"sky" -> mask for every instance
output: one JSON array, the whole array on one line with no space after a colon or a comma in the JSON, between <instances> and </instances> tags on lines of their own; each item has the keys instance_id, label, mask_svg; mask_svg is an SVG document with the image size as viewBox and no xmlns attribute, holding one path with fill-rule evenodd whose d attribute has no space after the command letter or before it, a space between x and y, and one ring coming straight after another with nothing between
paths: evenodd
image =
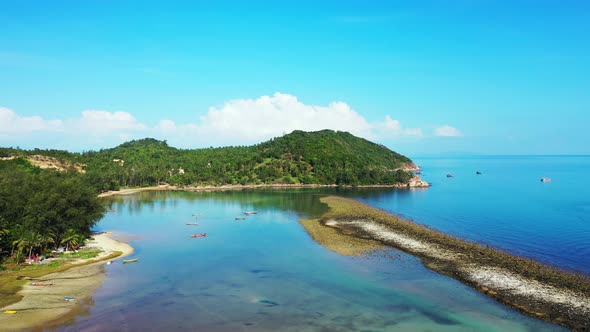
<instances>
[{"instance_id":1,"label":"sky","mask_svg":"<svg viewBox=\"0 0 590 332\"><path fill-rule=\"evenodd\" d=\"M426 1L124 1L26 1L0 0L0 147L51 148L84 151L113 147L128 140L149 137L165 140L172 146L183 148L253 144L300 129L306 131L325 129L348 131L410 156L456 154L590 154L590 1L488 1L484 0Z\"/></svg>"}]
</instances>

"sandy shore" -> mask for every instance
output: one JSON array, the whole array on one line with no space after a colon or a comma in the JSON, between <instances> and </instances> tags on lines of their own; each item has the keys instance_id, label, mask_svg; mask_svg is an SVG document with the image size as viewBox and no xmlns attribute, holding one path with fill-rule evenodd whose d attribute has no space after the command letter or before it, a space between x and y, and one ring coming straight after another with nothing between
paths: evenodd
<instances>
[{"instance_id":1,"label":"sandy shore","mask_svg":"<svg viewBox=\"0 0 590 332\"><path fill-rule=\"evenodd\" d=\"M130 245L114 240L106 234L94 235L94 240L87 241L87 247L95 247L104 251L98 256L89 260L82 260L72 263L73 267L61 272L49 274L33 280L25 285L19 293L24 298L19 302L0 309L0 331L39 330L47 325L57 324L85 311L89 310L89 306L92 301L91 296L100 286L105 278L104 267L104 259L118 252L122 254L115 259L119 259L132 253L133 249ZM33 286L33 282L53 284L49 286ZM3 314L7 310L15 310L17 314ZM64 301L65 296L73 297L74 301Z\"/></svg>"},{"instance_id":2,"label":"sandy shore","mask_svg":"<svg viewBox=\"0 0 590 332\"><path fill-rule=\"evenodd\" d=\"M99 198L112 196L117 195L121 195L132 194L140 192L149 191L159 191L174 190L178 190L178 188L174 186L168 185L160 185L162 186L157 186L137 188L127 189L123 189L116 191L110 191L104 192L98 195Z\"/></svg>"},{"instance_id":3,"label":"sandy shore","mask_svg":"<svg viewBox=\"0 0 590 332\"><path fill-rule=\"evenodd\" d=\"M116 191L110 191L102 193L98 195L99 198L117 195L124 195L147 191L223 191L236 190L259 189L270 188L268 189L295 188L333 188L337 187L348 188L386 188L409 189L424 189L431 185L424 181L416 182L415 180L410 187L406 184L384 185L361 185L357 186L347 185L325 184L258 184L236 185L206 186L191 186L179 187L171 185L165 185L127 189L123 189Z\"/></svg>"}]
</instances>

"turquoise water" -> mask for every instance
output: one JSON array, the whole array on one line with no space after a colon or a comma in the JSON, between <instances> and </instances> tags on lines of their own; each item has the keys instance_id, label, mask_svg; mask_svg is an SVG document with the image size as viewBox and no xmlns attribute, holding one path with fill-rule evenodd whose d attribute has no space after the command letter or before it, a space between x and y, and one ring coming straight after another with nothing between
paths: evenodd
<instances>
[{"instance_id":1,"label":"turquoise water","mask_svg":"<svg viewBox=\"0 0 590 332\"><path fill-rule=\"evenodd\" d=\"M116 212L107 214L96 229L112 231L125 238L137 249L133 256L140 259L139 263L105 265L107 279L88 304L87 311L56 330L61 331L391 331L542 331L561 330L557 326L529 318L501 305L456 281L425 269L417 259L394 250L383 251L370 256L357 258L335 254L313 241L298 223L299 219L319 215L326 209L318 200L321 194L336 192L358 198L389 210L406 204L411 207L401 212L415 218L411 211L424 211L420 206L437 196L420 199L427 191L360 190L294 190L215 193L152 192L115 198L109 204ZM250 210L260 211L242 222L233 219ZM189 234L206 232L208 237L192 239ZM445 185L437 184L432 190L442 190ZM198 221L198 226L188 226L184 223ZM461 175L457 172L455 183L461 182Z\"/></svg>"}]
</instances>

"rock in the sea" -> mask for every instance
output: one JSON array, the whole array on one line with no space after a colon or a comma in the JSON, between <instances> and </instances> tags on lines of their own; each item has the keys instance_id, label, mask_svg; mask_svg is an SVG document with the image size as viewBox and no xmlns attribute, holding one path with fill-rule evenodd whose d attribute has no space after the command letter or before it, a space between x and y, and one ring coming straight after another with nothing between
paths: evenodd
<instances>
[{"instance_id":1,"label":"rock in the sea","mask_svg":"<svg viewBox=\"0 0 590 332\"><path fill-rule=\"evenodd\" d=\"M430 185L428 182L424 181L418 176L413 176L408 182L407 186L411 188L422 187L429 187Z\"/></svg>"}]
</instances>

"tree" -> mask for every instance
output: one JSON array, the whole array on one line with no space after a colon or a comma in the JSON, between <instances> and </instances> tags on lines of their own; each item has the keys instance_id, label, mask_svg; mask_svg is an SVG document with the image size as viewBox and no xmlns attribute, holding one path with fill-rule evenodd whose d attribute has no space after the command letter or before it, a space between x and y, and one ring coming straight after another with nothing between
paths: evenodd
<instances>
[{"instance_id":1,"label":"tree","mask_svg":"<svg viewBox=\"0 0 590 332\"><path fill-rule=\"evenodd\" d=\"M83 235L77 232L73 229L68 229L63 236L61 243L66 245L66 251L69 251L69 248L75 249L76 248L81 244L82 244L85 238Z\"/></svg>"}]
</instances>

